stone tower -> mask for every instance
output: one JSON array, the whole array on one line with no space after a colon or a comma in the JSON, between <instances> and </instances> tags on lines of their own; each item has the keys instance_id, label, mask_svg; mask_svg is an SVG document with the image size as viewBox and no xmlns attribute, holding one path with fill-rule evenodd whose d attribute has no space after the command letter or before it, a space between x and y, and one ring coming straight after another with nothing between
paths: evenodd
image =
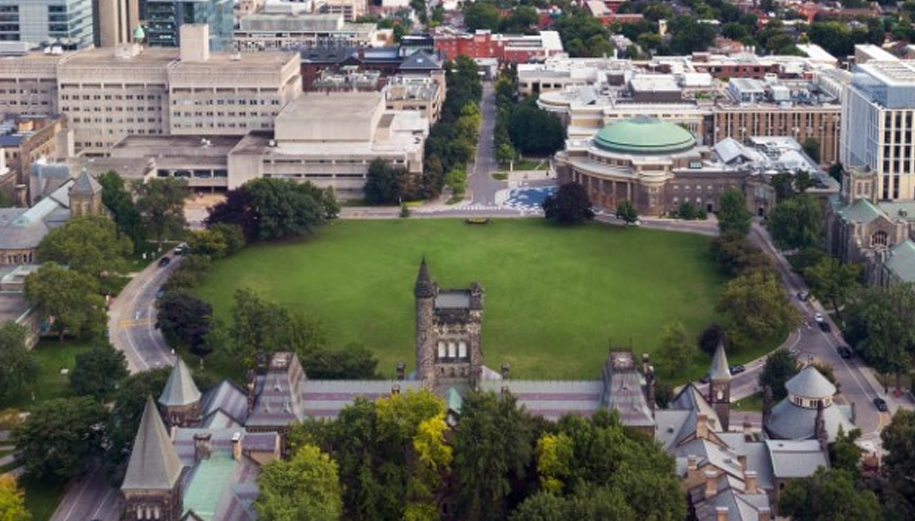
<instances>
[{"instance_id":1,"label":"stone tower","mask_svg":"<svg viewBox=\"0 0 915 521\"><path fill-rule=\"evenodd\" d=\"M729 427L730 397L731 375L727 360L723 343L719 342L713 358L709 374L710 379L709 388L709 402L716 411L721 422L721 428L725 433Z\"/></svg>"},{"instance_id":2,"label":"stone tower","mask_svg":"<svg viewBox=\"0 0 915 521\"><path fill-rule=\"evenodd\" d=\"M148 397L121 489L124 500L124 519L142 519L162 521L178 521L183 511L183 504L180 491L183 466L171 441L154 403L152 397Z\"/></svg>"},{"instance_id":3,"label":"stone tower","mask_svg":"<svg viewBox=\"0 0 915 521\"><path fill-rule=\"evenodd\" d=\"M179 356L158 401L169 427L194 427L199 423L201 394L193 380L190 369Z\"/></svg>"},{"instance_id":4,"label":"stone tower","mask_svg":"<svg viewBox=\"0 0 915 521\"><path fill-rule=\"evenodd\" d=\"M100 184L88 174L88 170L84 168L75 183L71 187L69 191L69 200L71 216L95 215L99 215L103 214L102 198L102 188Z\"/></svg>"},{"instance_id":5,"label":"stone tower","mask_svg":"<svg viewBox=\"0 0 915 521\"><path fill-rule=\"evenodd\" d=\"M483 286L473 282L468 289L454 290L440 290L429 274L427 265L424 259L421 265L414 289L416 320L416 376L423 381L426 388L443 394L449 387L462 386L475 387L482 376L483 360L481 341L481 331L484 296Z\"/></svg>"}]
</instances>

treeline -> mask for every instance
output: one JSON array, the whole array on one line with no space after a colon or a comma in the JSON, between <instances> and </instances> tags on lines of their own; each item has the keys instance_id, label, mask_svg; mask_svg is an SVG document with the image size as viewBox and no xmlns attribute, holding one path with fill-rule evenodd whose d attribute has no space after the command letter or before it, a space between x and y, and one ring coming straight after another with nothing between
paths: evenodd
<instances>
[{"instance_id":1,"label":"treeline","mask_svg":"<svg viewBox=\"0 0 915 521\"><path fill-rule=\"evenodd\" d=\"M501 163L507 163L516 159L519 153L543 157L548 156L563 148L565 133L563 126L558 116L540 109L536 103L536 97L532 96L520 101L516 100L518 89L516 72L513 67L502 71L495 84L496 118L494 137L494 147L497 160Z\"/></svg>"},{"instance_id":2,"label":"treeline","mask_svg":"<svg viewBox=\"0 0 915 521\"><path fill-rule=\"evenodd\" d=\"M443 401L427 391L398 393L372 402L361 398L343 410L335 421L310 421L292 427L288 436L293 459L268 465L260 482L261 493L255 508L266 521L281 520L280 511L295 511L298 519L332 519L417 520L436 520L446 516L469 521L587 520L680 520L686 517L686 506L672 460L650 437L622 426L617 413L602 411L588 419L570 413L555 423L528 414L511 394L470 392L463 400L459 411L447 410ZM338 482L316 482L295 468L330 468L323 474L337 476ZM275 472L285 470L285 479L279 479Z\"/></svg>"}]
</instances>

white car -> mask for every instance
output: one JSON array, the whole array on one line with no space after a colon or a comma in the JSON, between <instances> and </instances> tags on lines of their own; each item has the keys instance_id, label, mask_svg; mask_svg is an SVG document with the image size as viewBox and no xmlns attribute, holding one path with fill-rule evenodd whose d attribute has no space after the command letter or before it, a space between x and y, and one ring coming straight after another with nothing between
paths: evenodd
<instances>
[{"instance_id":1,"label":"white car","mask_svg":"<svg viewBox=\"0 0 915 521\"><path fill-rule=\"evenodd\" d=\"M815 313L814 318L814 320L818 323L822 323L824 320L824 318L822 314L820 313Z\"/></svg>"}]
</instances>

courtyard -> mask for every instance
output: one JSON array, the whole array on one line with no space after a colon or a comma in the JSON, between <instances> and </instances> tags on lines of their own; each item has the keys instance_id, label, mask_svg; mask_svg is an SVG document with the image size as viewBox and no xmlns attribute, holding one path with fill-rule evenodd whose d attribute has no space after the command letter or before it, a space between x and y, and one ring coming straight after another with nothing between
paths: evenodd
<instances>
[{"instance_id":1,"label":"courtyard","mask_svg":"<svg viewBox=\"0 0 915 521\"><path fill-rule=\"evenodd\" d=\"M723 280L708 256L708 238L691 234L605 226L594 224L573 228L555 228L541 219L495 220L486 225L469 225L460 220L403 219L378 221L337 221L308 240L250 247L228 259L217 262L198 294L214 306L216 317L228 323L235 289L246 286L294 311L318 318L327 329L330 347L342 347L352 342L364 344L378 356L380 374L393 377L397 361L405 361L412 370L414 345L413 287L420 259L425 255L433 278L444 288L461 288L476 280L486 289L482 335L485 363L494 368L509 362L514 378L596 378L609 347L632 346L637 353L657 353L662 326L676 319L684 323L691 338L716 319L714 303ZM708 358L696 351L693 364L676 379L697 378L707 370ZM214 370L232 363L224 353L215 353L209 363Z\"/></svg>"}]
</instances>

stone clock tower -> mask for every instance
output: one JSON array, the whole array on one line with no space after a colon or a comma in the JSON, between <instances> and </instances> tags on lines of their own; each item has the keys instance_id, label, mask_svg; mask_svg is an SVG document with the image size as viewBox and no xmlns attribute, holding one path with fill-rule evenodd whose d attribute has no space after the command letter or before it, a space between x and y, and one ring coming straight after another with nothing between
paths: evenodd
<instances>
[{"instance_id":1,"label":"stone clock tower","mask_svg":"<svg viewBox=\"0 0 915 521\"><path fill-rule=\"evenodd\" d=\"M709 402L716 411L721 422L721 431L727 432L729 425L730 399L731 375L726 356L723 343L719 342L717 349L713 358L709 374L710 379L709 388Z\"/></svg>"}]
</instances>

